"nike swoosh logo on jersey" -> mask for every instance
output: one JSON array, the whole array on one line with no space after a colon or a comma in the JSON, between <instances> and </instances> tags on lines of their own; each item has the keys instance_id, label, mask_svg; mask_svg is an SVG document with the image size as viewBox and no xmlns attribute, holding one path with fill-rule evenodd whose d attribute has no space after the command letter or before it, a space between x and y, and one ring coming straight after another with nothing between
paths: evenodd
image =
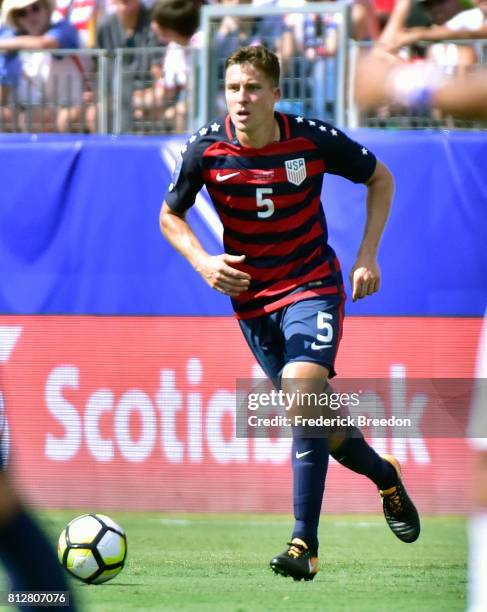
<instances>
[{"instance_id":1,"label":"nike swoosh logo on jersey","mask_svg":"<svg viewBox=\"0 0 487 612\"><path fill-rule=\"evenodd\" d=\"M313 342L310 346L311 349L314 350L321 350L326 348L330 348L333 346L331 345L326 345L318 344L315 342Z\"/></svg>"},{"instance_id":2,"label":"nike swoosh logo on jersey","mask_svg":"<svg viewBox=\"0 0 487 612\"><path fill-rule=\"evenodd\" d=\"M296 452L295 457L296 455L296 459L299 459L313 452L313 450L308 450L310 451L300 452Z\"/></svg>"},{"instance_id":3,"label":"nike swoosh logo on jersey","mask_svg":"<svg viewBox=\"0 0 487 612\"><path fill-rule=\"evenodd\" d=\"M240 172L233 172L235 173L225 174L216 173L216 178L217 182L223 182L228 180L231 178L236 176L240 174Z\"/></svg>"}]
</instances>

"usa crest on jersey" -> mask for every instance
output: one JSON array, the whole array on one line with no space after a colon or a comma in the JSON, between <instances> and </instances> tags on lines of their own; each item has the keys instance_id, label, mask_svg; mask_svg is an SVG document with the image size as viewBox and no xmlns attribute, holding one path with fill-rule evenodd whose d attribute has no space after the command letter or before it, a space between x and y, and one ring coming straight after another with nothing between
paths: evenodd
<instances>
[{"instance_id":1,"label":"usa crest on jersey","mask_svg":"<svg viewBox=\"0 0 487 612\"><path fill-rule=\"evenodd\" d=\"M306 166L304 158L298 158L286 161L285 163L286 175L289 182L297 186L299 186L306 178Z\"/></svg>"}]
</instances>

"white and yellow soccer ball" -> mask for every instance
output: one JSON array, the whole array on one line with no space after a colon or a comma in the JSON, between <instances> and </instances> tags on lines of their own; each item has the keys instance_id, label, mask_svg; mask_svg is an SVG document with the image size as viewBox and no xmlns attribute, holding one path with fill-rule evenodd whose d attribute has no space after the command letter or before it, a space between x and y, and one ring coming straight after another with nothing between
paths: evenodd
<instances>
[{"instance_id":1,"label":"white and yellow soccer ball","mask_svg":"<svg viewBox=\"0 0 487 612\"><path fill-rule=\"evenodd\" d=\"M99 584L112 579L122 570L127 556L127 538L124 530L115 522L106 515L98 514L85 514L74 519L67 525L60 535L58 542L58 557L60 562L69 573L85 583L92 584Z\"/></svg>"}]
</instances>

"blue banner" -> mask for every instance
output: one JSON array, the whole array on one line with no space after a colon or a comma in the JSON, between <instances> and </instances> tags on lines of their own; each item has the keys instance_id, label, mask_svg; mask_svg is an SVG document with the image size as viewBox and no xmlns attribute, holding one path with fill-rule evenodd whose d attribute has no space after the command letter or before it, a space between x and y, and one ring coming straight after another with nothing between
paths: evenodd
<instances>
[{"instance_id":1,"label":"blue banner","mask_svg":"<svg viewBox=\"0 0 487 612\"><path fill-rule=\"evenodd\" d=\"M0 135L0 312L8 314L231 315L230 300L209 288L182 257L161 238L158 225L159 208L185 137L107 137ZM389 166L397 181L393 209L380 250L383 281L380 293L354 304L347 302L347 314L380 315L483 315L487 301L487 133L386 132L361 130L351 134ZM347 276L354 259L364 226L366 189L336 177L326 176L322 195L330 232L330 238ZM215 254L222 251L220 229L216 215L204 193L187 217L206 249Z\"/></svg>"}]
</instances>

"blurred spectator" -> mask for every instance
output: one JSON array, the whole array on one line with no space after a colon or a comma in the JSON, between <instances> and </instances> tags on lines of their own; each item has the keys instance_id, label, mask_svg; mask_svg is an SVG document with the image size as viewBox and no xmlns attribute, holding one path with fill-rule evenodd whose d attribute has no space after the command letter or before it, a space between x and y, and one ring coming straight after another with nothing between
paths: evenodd
<instances>
[{"instance_id":1,"label":"blurred spectator","mask_svg":"<svg viewBox=\"0 0 487 612\"><path fill-rule=\"evenodd\" d=\"M456 32L465 30L472 31L479 30L483 28L487 28L487 0L474 0L475 7L461 12L447 22L448 29Z\"/></svg>"},{"instance_id":2,"label":"blurred spectator","mask_svg":"<svg viewBox=\"0 0 487 612\"><path fill-rule=\"evenodd\" d=\"M354 0L351 4L351 19L352 37L356 40L376 40L380 32L379 22L376 10L371 0ZM254 0L254 4L260 7L264 7L269 4L276 6L282 6L292 8L302 7L307 2L304 0ZM298 31L302 20L302 16L298 15L291 17L292 11L290 11L290 15L286 15L284 22ZM324 0L306 0L309 2L318 2Z\"/></svg>"},{"instance_id":3,"label":"blurred spectator","mask_svg":"<svg viewBox=\"0 0 487 612\"><path fill-rule=\"evenodd\" d=\"M201 3L197 0L156 0L151 12L152 28L160 41L164 43L173 43L185 46L193 44L200 22L200 13Z\"/></svg>"},{"instance_id":4,"label":"blurred spectator","mask_svg":"<svg viewBox=\"0 0 487 612\"><path fill-rule=\"evenodd\" d=\"M157 0L153 6L151 14L153 30L161 42L168 45L162 65L162 74L160 86L158 90L159 99L158 104L161 110L161 116L169 131L184 132L187 128L188 98L188 88L191 77L192 68L195 63L194 52L201 47L201 34L198 30L200 17L200 2L196 0Z\"/></svg>"},{"instance_id":5,"label":"blurred spectator","mask_svg":"<svg viewBox=\"0 0 487 612\"><path fill-rule=\"evenodd\" d=\"M289 112L308 113L317 118L333 121L335 117L337 78L337 63L336 59L340 28L342 27L342 19L339 13L319 13L291 14L285 16L280 48L276 49L280 52L283 69L283 97L298 100L308 98L311 104L304 108L297 108L294 102L293 107L285 106L284 110ZM379 23L373 7L369 0L355 0L351 6L351 36L358 40L375 40L379 34ZM299 0L278 0L278 4L291 7L298 7L321 0L308 0L304 3ZM284 108L281 102L278 108ZM291 78L287 79L288 74Z\"/></svg>"},{"instance_id":6,"label":"blurred spectator","mask_svg":"<svg viewBox=\"0 0 487 612\"><path fill-rule=\"evenodd\" d=\"M96 47L112 51L118 48L130 48L153 47L159 44L150 26L150 11L142 4L140 0L114 0L115 11L112 13L102 18L97 28L96 35ZM133 66L134 70L141 69L139 65ZM134 63L141 62L133 58ZM142 62L142 69L144 62Z\"/></svg>"},{"instance_id":7,"label":"blurred spectator","mask_svg":"<svg viewBox=\"0 0 487 612\"><path fill-rule=\"evenodd\" d=\"M122 99L123 116L121 129L128 132L133 128L133 119L143 119L148 115L152 115L156 103L155 94L155 85L161 77L160 64L160 58L163 52L156 52L155 48L161 46L151 28L150 11L142 4L141 0L114 0L115 12L103 17L97 28L96 35L96 47L112 52L118 49L127 49L123 54L122 67L123 74ZM90 110L90 126L94 132L96 116L94 106ZM137 49L155 49L151 52L137 51ZM110 97L113 93L113 82Z\"/></svg>"},{"instance_id":8,"label":"blurred spectator","mask_svg":"<svg viewBox=\"0 0 487 612\"><path fill-rule=\"evenodd\" d=\"M374 0L373 3L374 10L378 21L379 29L382 30L387 22L392 12L396 0Z\"/></svg>"},{"instance_id":9,"label":"blurred spectator","mask_svg":"<svg viewBox=\"0 0 487 612\"><path fill-rule=\"evenodd\" d=\"M223 59L227 57L239 47L249 45L252 41L255 30L253 26L254 18L247 19L230 15L226 15L222 20L216 34L217 57L221 60L220 63L223 67ZM246 4L250 4L250 0L221 0L220 4L230 7ZM223 69L219 73L219 77L223 78Z\"/></svg>"},{"instance_id":10,"label":"blurred spectator","mask_svg":"<svg viewBox=\"0 0 487 612\"><path fill-rule=\"evenodd\" d=\"M394 43L394 47L413 44L419 41L425 41L432 42L458 39L487 38L487 0L478 0L478 5L474 8L458 12L459 6L451 1L445 5L455 11L454 15L450 16L451 11L438 11L437 6L444 7L438 0L425 0L424 5L430 12L435 25L428 27L418 27L406 29L398 34ZM432 50L433 58L437 58L437 63L445 63L441 58L449 55L449 64L474 63L473 51L468 47L459 48L452 45L438 47L435 45ZM449 18L443 21L447 15Z\"/></svg>"},{"instance_id":11,"label":"blurred spectator","mask_svg":"<svg viewBox=\"0 0 487 612\"><path fill-rule=\"evenodd\" d=\"M400 39L405 33L417 27L428 28L434 24L443 23L460 11L461 7L458 0L396 0L392 11L389 18L382 31L378 40L379 44L385 49L392 52L397 51L403 44Z\"/></svg>"},{"instance_id":12,"label":"blurred spectator","mask_svg":"<svg viewBox=\"0 0 487 612\"><path fill-rule=\"evenodd\" d=\"M297 57L304 57L306 61L306 68L305 72L312 105L308 112L317 118L334 121L337 84L337 63L336 59L339 36L339 30L342 25L341 15L329 13L322 14L318 13L307 13L302 16L302 36L295 35L295 39L300 42L298 47L294 52ZM352 37L357 40L375 40L379 34L379 23L373 7L369 0L356 0L352 3L351 12ZM308 0L309 4L320 0Z\"/></svg>"},{"instance_id":13,"label":"blurred spectator","mask_svg":"<svg viewBox=\"0 0 487 612\"><path fill-rule=\"evenodd\" d=\"M19 125L10 125L11 129L20 129L34 131L40 127L43 131L68 131L73 123L79 120L85 83L86 71L76 55L60 56L53 53L35 50L75 49L79 47L78 35L76 30L68 21L52 22L53 5L49 0L4 0L1 11L1 22L7 26L2 31L0 39L0 50L8 53L0 53L0 75L2 86L2 102L10 108L3 108L3 119L13 121L17 113L12 111L14 106L23 109L18 115Z\"/></svg>"},{"instance_id":14,"label":"blurred spectator","mask_svg":"<svg viewBox=\"0 0 487 612\"><path fill-rule=\"evenodd\" d=\"M268 17L256 18L255 14L250 17L238 17L230 15L225 15L220 23L215 37L214 54L211 61L217 66L218 94L215 114L226 114L226 109L224 87L224 60L239 47L270 41L270 46L275 49L279 43L281 31L277 32L274 27L276 18ZM220 4L230 8L241 5L250 5L252 0L221 0Z\"/></svg>"},{"instance_id":15,"label":"blurred spectator","mask_svg":"<svg viewBox=\"0 0 487 612\"><path fill-rule=\"evenodd\" d=\"M397 57L380 49L376 49L369 53L361 62L357 69L355 91L357 104L363 109L378 108L385 104L395 104L406 108L430 110L437 109L456 118L487 120L487 69L482 69L477 73L469 75L445 75L441 69L433 63L429 61L409 63L402 61Z\"/></svg>"},{"instance_id":16,"label":"blurred spectator","mask_svg":"<svg viewBox=\"0 0 487 612\"><path fill-rule=\"evenodd\" d=\"M467 71L458 68L476 60L469 47L459 47L453 55L450 49L438 49L437 44L427 51L427 59L411 54L411 48L406 55L404 46L426 38L433 40L486 36L482 29L473 31L453 30L448 27L451 23L464 24L458 0L428 0L422 3L428 9L432 22L437 23L429 28L404 28L412 5L411 0L398 0L389 21L381 35L377 46L358 66L355 79L356 102L363 111L372 110L383 119L397 113L441 122L450 126L455 119L487 118L487 74L484 69L478 76L471 76ZM446 25L440 24L445 19Z\"/></svg>"},{"instance_id":17,"label":"blurred spectator","mask_svg":"<svg viewBox=\"0 0 487 612\"><path fill-rule=\"evenodd\" d=\"M286 73L286 64L295 54L296 41L302 41L303 21L303 15L298 13L294 13L292 9L301 7L306 4L306 0L254 0L253 4L256 9L256 12L261 14L260 18L256 19L256 34L258 34L257 44L263 44L278 55L281 64L281 68ZM266 14L265 6L270 5L290 9L285 15L270 15Z\"/></svg>"},{"instance_id":18,"label":"blurred spectator","mask_svg":"<svg viewBox=\"0 0 487 612\"><path fill-rule=\"evenodd\" d=\"M354 0L352 7L352 12L351 16L352 22L352 37L356 40L360 41L371 40L377 40L381 30L379 18L374 5L370 0Z\"/></svg>"},{"instance_id":19,"label":"blurred spectator","mask_svg":"<svg viewBox=\"0 0 487 612\"><path fill-rule=\"evenodd\" d=\"M431 19L432 25L436 25L443 24L461 11L463 7L459 0L417 0L418 4L420 4L427 15Z\"/></svg>"},{"instance_id":20,"label":"blurred spectator","mask_svg":"<svg viewBox=\"0 0 487 612\"><path fill-rule=\"evenodd\" d=\"M420 39L417 35L433 31L435 26L443 25L463 10L459 0L397 0L390 17L378 40L381 46L391 52L397 51L402 46L413 44Z\"/></svg>"},{"instance_id":21,"label":"blurred spectator","mask_svg":"<svg viewBox=\"0 0 487 612\"><path fill-rule=\"evenodd\" d=\"M340 25L336 15L330 14L311 13L304 15L303 32L303 51L308 65L307 74L312 100L312 108L310 112L313 116L321 119L332 120L335 100L336 76L336 57L338 41L338 29ZM317 0L308 0L312 3Z\"/></svg>"},{"instance_id":22,"label":"blurred spectator","mask_svg":"<svg viewBox=\"0 0 487 612\"><path fill-rule=\"evenodd\" d=\"M7 129L12 128L13 118L13 114L12 109L7 106L13 92L17 86L19 70L17 52L4 52L0 54L0 131ZM0 26L0 40L4 38L10 39L14 33L10 28L4 26Z\"/></svg>"},{"instance_id":23,"label":"blurred spectator","mask_svg":"<svg viewBox=\"0 0 487 612\"><path fill-rule=\"evenodd\" d=\"M385 43L386 48L393 52L404 46L414 45L420 41L432 42L462 39L487 38L487 0L478 0L478 7L462 11L458 0L425 0L422 4L428 12L433 23L430 27L424 27L402 28L399 21L390 32ZM474 64L477 58L474 47L468 45L446 44L436 44L429 47L427 57L443 68L445 73L452 74ZM401 0L406 4L405 0Z\"/></svg>"}]
</instances>

